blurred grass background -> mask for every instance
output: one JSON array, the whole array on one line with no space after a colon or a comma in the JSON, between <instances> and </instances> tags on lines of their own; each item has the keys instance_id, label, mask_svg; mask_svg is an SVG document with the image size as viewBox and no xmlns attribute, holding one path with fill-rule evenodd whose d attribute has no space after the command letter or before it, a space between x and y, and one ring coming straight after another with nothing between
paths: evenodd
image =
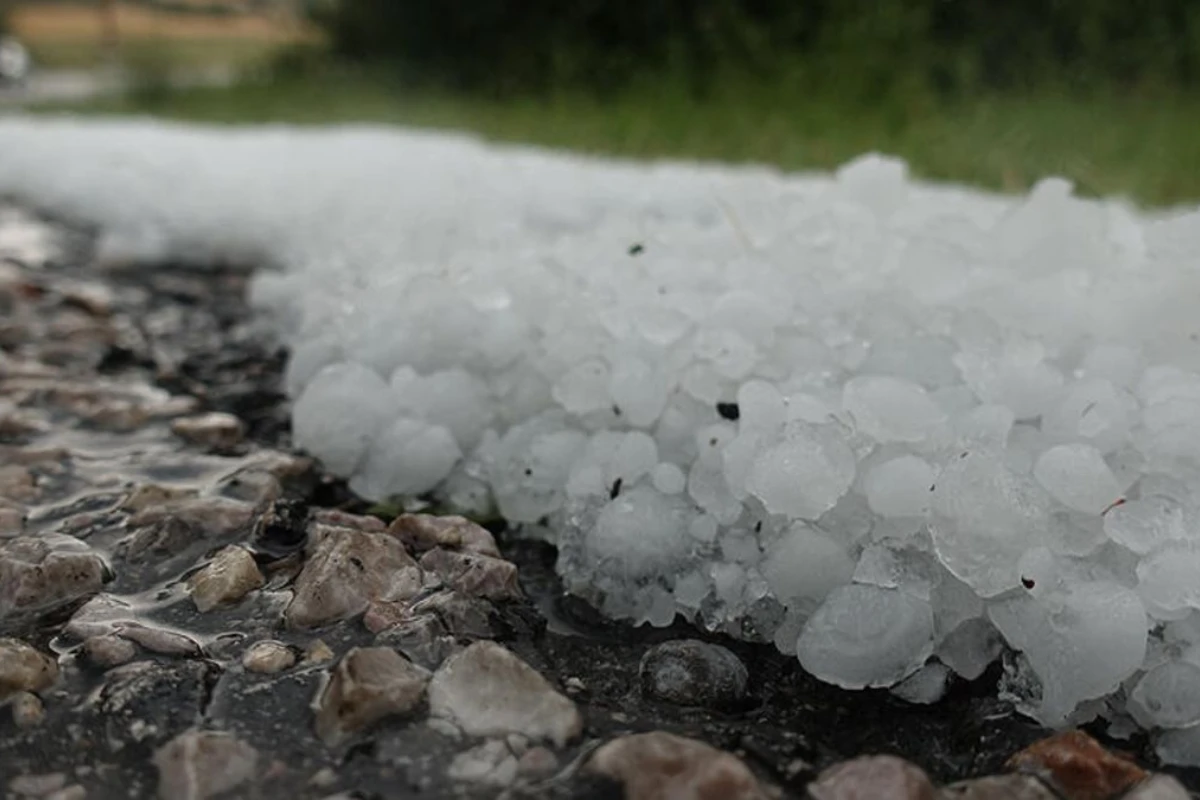
<instances>
[{"instance_id":1,"label":"blurred grass background","mask_svg":"<svg viewBox=\"0 0 1200 800\"><path fill-rule=\"evenodd\" d=\"M1200 5L1189 0L1009 0L1003 4L978 0L580 0L567 5L553 0L266 0L115 2L9 1L8 26L27 43L41 67L94 67L116 58L136 74L126 94L93 99L72 109L98 113L135 113L220 123L380 122L471 131L491 138L618 155L770 163L789 169L829 169L869 149L906 157L917 175L1016 191L1049 174L1066 175L1086 194L1123 194L1153 205L1200 200ZM229 86L183 89L166 86L164 73L212 66L233 68L238 78Z\"/></svg>"}]
</instances>

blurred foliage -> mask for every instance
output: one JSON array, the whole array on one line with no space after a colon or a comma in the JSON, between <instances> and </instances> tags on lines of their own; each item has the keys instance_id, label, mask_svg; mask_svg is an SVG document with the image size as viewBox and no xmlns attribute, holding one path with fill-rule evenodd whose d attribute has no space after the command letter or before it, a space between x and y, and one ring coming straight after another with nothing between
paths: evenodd
<instances>
[{"instance_id":1,"label":"blurred foliage","mask_svg":"<svg viewBox=\"0 0 1200 800\"><path fill-rule=\"evenodd\" d=\"M674 75L694 93L703 95L727 70L841 92L869 101L898 89L926 91L939 96L962 96L981 89L1008 89L1050 84L1074 88L1142 85L1193 86L1200 80L1200 3L1190 0L838 0L530 0L309 0L310 15L327 31L336 53L352 59L392 61L406 78L433 85L500 92L577 88L603 91L628 86L650 76Z\"/></svg>"}]
</instances>

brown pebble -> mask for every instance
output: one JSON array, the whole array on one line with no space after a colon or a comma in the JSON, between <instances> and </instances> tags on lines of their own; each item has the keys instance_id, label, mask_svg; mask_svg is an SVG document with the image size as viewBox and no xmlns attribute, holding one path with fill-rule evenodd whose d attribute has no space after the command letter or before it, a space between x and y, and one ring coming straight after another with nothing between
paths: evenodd
<instances>
[{"instance_id":1,"label":"brown pebble","mask_svg":"<svg viewBox=\"0 0 1200 800\"><path fill-rule=\"evenodd\" d=\"M387 535L316 523L309 526L309 549L303 569L294 582L294 598L285 613L286 623L293 628L315 627L362 614L373 600L404 600L414 596L423 588L421 571L399 541Z\"/></svg>"},{"instance_id":2,"label":"brown pebble","mask_svg":"<svg viewBox=\"0 0 1200 800\"><path fill-rule=\"evenodd\" d=\"M884 797L893 800L935 800L935 788L923 770L905 760L887 755L858 757L835 765L823 771L808 787L808 792L813 800L879 800Z\"/></svg>"},{"instance_id":3,"label":"brown pebble","mask_svg":"<svg viewBox=\"0 0 1200 800\"><path fill-rule=\"evenodd\" d=\"M180 417L172 420L170 427L174 434L188 443L219 450L228 450L240 443L245 436L245 427L241 420L231 414L219 412L212 412L194 416Z\"/></svg>"},{"instance_id":4,"label":"brown pebble","mask_svg":"<svg viewBox=\"0 0 1200 800\"><path fill-rule=\"evenodd\" d=\"M189 579L192 599L199 612L206 612L221 605L236 603L251 591L264 585L265 581L251 553L242 547L230 546L219 551L208 564Z\"/></svg>"},{"instance_id":5,"label":"brown pebble","mask_svg":"<svg viewBox=\"0 0 1200 800\"><path fill-rule=\"evenodd\" d=\"M19 692L36 692L47 688L54 684L58 677L59 671L57 661L20 640L9 638L0 638L0 700Z\"/></svg>"},{"instance_id":6,"label":"brown pebble","mask_svg":"<svg viewBox=\"0 0 1200 800\"><path fill-rule=\"evenodd\" d=\"M314 641L305 649L304 658L304 662L310 664L321 663L333 659L335 655L333 651L320 639Z\"/></svg>"},{"instance_id":7,"label":"brown pebble","mask_svg":"<svg viewBox=\"0 0 1200 800\"><path fill-rule=\"evenodd\" d=\"M666 797L675 800L767 800L778 795L762 785L744 763L735 756L699 741L660 731L625 736L608 742L594 752L584 766L585 770L605 776L623 785L625 800L661 800ZM882 800L884 794L871 799Z\"/></svg>"},{"instance_id":8,"label":"brown pebble","mask_svg":"<svg viewBox=\"0 0 1200 800\"><path fill-rule=\"evenodd\" d=\"M11 711L14 724L21 729L30 728L40 724L45 715L44 705L37 695L24 691L14 693L10 700Z\"/></svg>"},{"instance_id":9,"label":"brown pebble","mask_svg":"<svg viewBox=\"0 0 1200 800\"><path fill-rule=\"evenodd\" d=\"M267 640L257 642L247 649L243 655L242 662L243 666L247 671L263 674L274 674L289 668L295 664L296 658L292 650L282 643L274 640Z\"/></svg>"},{"instance_id":10,"label":"brown pebble","mask_svg":"<svg viewBox=\"0 0 1200 800\"><path fill-rule=\"evenodd\" d=\"M137 655L137 646L132 642L114 634L107 634L90 637L83 642L83 653L93 665L103 668L113 667L130 661Z\"/></svg>"},{"instance_id":11,"label":"brown pebble","mask_svg":"<svg viewBox=\"0 0 1200 800\"><path fill-rule=\"evenodd\" d=\"M1129 758L1109 751L1084 732L1077 730L1069 730L1036 742L1013 756L1007 763L1008 769L1040 775L1048 781L1061 793L1075 800L1104 800L1114 796L1146 778L1147 773Z\"/></svg>"},{"instance_id":12,"label":"brown pebble","mask_svg":"<svg viewBox=\"0 0 1200 800\"><path fill-rule=\"evenodd\" d=\"M316 732L327 745L335 745L351 734L369 727L385 717L409 714L417 707L424 695L430 673L410 663L388 647L352 648L337 665L317 701Z\"/></svg>"},{"instance_id":13,"label":"brown pebble","mask_svg":"<svg viewBox=\"0 0 1200 800\"><path fill-rule=\"evenodd\" d=\"M388 532L399 539L416 552L421 552L440 547L497 558L501 556L493 536L488 530L464 517L455 515L440 516L424 514L401 514L388 527Z\"/></svg>"},{"instance_id":14,"label":"brown pebble","mask_svg":"<svg viewBox=\"0 0 1200 800\"><path fill-rule=\"evenodd\" d=\"M499 601L518 600L523 597L519 584L517 567L510 562L499 558L469 553L461 553L439 548L426 552L419 561L421 568L427 572L435 574L451 588L465 595Z\"/></svg>"}]
</instances>

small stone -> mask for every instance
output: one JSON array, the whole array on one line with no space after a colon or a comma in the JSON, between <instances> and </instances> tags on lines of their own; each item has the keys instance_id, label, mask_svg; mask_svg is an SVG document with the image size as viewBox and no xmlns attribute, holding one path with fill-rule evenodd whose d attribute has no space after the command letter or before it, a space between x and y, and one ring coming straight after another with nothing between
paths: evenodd
<instances>
[{"instance_id":1,"label":"small stone","mask_svg":"<svg viewBox=\"0 0 1200 800\"><path fill-rule=\"evenodd\" d=\"M536 746L527 750L518 760L518 773L528 779L535 780L547 777L558 769L558 759L552 751L543 746Z\"/></svg>"},{"instance_id":2,"label":"small stone","mask_svg":"<svg viewBox=\"0 0 1200 800\"><path fill-rule=\"evenodd\" d=\"M121 505L122 510L134 513L159 506L182 498L195 496L195 490L164 486L153 484L142 484L133 489Z\"/></svg>"},{"instance_id":3,"label":"small stone","mask_svg":"<svg viewBox=\"0 0 1200 800\"><path fill-rule=\"evenodd\" d=\"M217 450L230 450L243 440L245 433L245 426L237 417L227 413L211 412L194 416L176 418L170 423L171 431L180 438L189 443Z\"/></svg>"},{"instance_id":4,"label":"small stone","mask_svg":"<svg viewBox=\"0 0 1200 800\"><path fill-rule=\"evenodd\" d=\"M408 714L415 709L424 695L429 676L427 672L412 664L388 647L352 648L337 665L317 701L316 732L327 745L334 746L351 734L364 729L386 717Z\"/></svg>"},{"instance_id":5,"label":"small stone","mask_svg":"<svg viewBox=\"0 0 1200 800\"><path fill-rule=\"evenodd\" d=\"M727 648L692 639L665 642L647 650L640 662L639 673L643 693L649 697L681 705L718 707L735 704L745 697L748 680L748 671L738 657Z\"/></svg>"},{"instance_id":6,"label":"small stone","mask_svg":"<svg viewBox=\"0 0 1200 800\"><path fill-rule=\"evenodd\" d=\"M0 620L13 615L28 613L45 613L98 592L110 574L104 560L85 543L74 538L51 533L43 533L36 537L18 537L0 545Z\"/></svg>"},{"instance_id":7,"label":"small stone","mask_svg":"<svg viewBox=\"0 0 1200 800\"><path fill-rule=\"evenodd\" d=\"M0 499L21 503L30 503L36 501L41 493L37 485L34 473L24 466L15 464L0 465Z\"/></svg>"},{"instance_id":8,"label":"small stone","mask_svg":"<svg viewBox=\"0 0 1200 800\"><path fill-rule=\"evenodd\" d=\"M67 779L66 774L61 772L40 774L29 774L16 777L9 781L8 786L10 791L23 797L42 798L65 787Z\"/></svg>"},{"instance_id":9,"label":"small stone","mask_svg":"<svg viewBox=\"0 0 1200 800\"><path fill-rule=\"evenodd\" d=\"M315 525L310 527L308 558L294 585L294 598L284 615L288 625L294 628L315 627L362 614L373 600L404 600L415 596L422 587L421 571L399 541L385 534L373 534L346 528Z\"/></svg>"},{"instance_id":10,"label":"small stone","mask_svg":"<svg viewBox=\"0 0 1200 800\"><path fill-rule=\"evenodd\" d=\"M1181 783L1173 777L1165 774L1154 774L1144 781L1136 785L1133 789L1123 796L1121 800L1191 800L1191 795Z\"/></svg>"},{"instance_id":11,"label":"small stone","mask_svg":"<svg viewBox=\"0 0 1200 800\"><path fill-rule=\"evenodd\" d=\"M0 700L18 692L36 692L47 688L54 684L58 677L59 671L57 661L19 640L11 638L0 638Z\"/></svg>"},{"instance_id":12,"label":"small stone","mask_svg":"<svg viewBox=\"0 0 1200 800\"><path fill-rule=\"evenodd\" d=\"M12 717L15 725L20 729L26 729L38 725L44 717L45 713L44 705L37 695L24 691L14 693L10 700Z\"/></svg>"},{"instance_id":13,"label":"small stone","mask_svg":"<svg viewBox=\"0 0 1200 800\"><path fill-rule=\"evenodd\" d=\"M378 517L354 514L338 509L314 509L311 516L315 521L328 526L350 528L370 533L378 533L387 531L387 525Z\"/></svg>"},{"instance_id":14,"label":"small stone","mask_svg":"<svg viewBox=\"0 0 1200 800\"><path fill-rule=\"evenodd\" d=\"M447 770L447 776L453 780L495 787L509 786L515 781L519 768L518 761L503 740L491 740L459 754L453 758Z\"/></svg>"},{"instance_id":15,"label":"small stone","mask_svg":"<svg viewBox=\"0 0 1200 800\"><path fill-rule=\"evenodd\" d=\"M518 581L518 572L515 565L503 559L469 553L460 553L442 549L435 549L427 552L419 561L422 569L436 575L451 588L467 596L484 598L496 601L520 600L523 596Z\"/></svg>"},{"instance_id":16,"label":"small stone","mask_svg":"<svg viewBox=\"0 0 1200 800\"><path fill-rule=\"evenodd\" d=\"M206 612L220 605L234 603L240 600L249 592L262 586L265 581L252 555L242 547L230 546L218 552L209 563L190 578L189 583L193 601L200 612Z\"/></svg>"},{"instance_id":17,"label":"small stone","mask_svg":"<svg viewBox=\"0 0 1200 800\"><path fill-rule=\"evenodd\" d=\"M190 533L185 543L195 540L219 540L244 532L250 525L256 509L249 503L215 495L182 497L160 505L149 506L131 515L126 526L131 530L161 525L170 522L180 525Z\"/></svg>"},{"instance_id":18,"label":"small stone","mask_svg":"<svg viewBox=\"0 0 1200 800\"><path fill-rule=\"evenodd\" d=\"M270 640L258 641L248 648L243 655L242 664L247 671L262 674L272 674L280 672L289 668L295 664L296 657L292 650L281 642Z\"/></svg>"},{"instance_id":19,"label":"small stone","mask_svg":"<svg viewBox=\"0 0 1200 800\"><path fill-rule=\"evenodd\" d=\"M313 664L322 663L333 659L335 654L323 640L318 639L312 642L305 650L303 659L306 664Z\"/></svg>"},{"instance_id":20,"label":"small stone","mask_svg":"<svg viewBox=\"0 0 1200 800\"><path fill-rule=\"evenodd\" d=\"M576 676L569 676L564 682L565 691L569 694L579 694L587 691L587 687L583 680Z\"/></svg>"},{"instance_id":21,"label":"small stone","mask_svg":"<svg viewBox=\"0 0 1200 800\"><path fill-rule=\"evenodd\" d=\"M319 770L310 777L308 784L316 788L325 789L332 787L337 781L337 775L331 767L324 767Z\"/></svg>"},{"instance_id":22,"label":"small stone","mask_svg":"<svg viewBox=\"0 0 1200 800\"><path fill-rule=\"evenodd\" d=\"M1011 774L986 777L958 782L942 788L937 795L938 800L1056 800L1059 796L1034 775Z\"/></svg>"},{"instance_id":23,"label":"small stone","mask_svg":"<svg viewBox=\"0 0 1200 800\"><path fill-rule=\"evenodd\" d=\"M1148 774L1129 758L1111 752L1080 730L1069 730L1036 742L1013 756L1007 763L1008 769L1040 775L1061 793L1075 800L1102 800L1114 796L1146 778Z\"/></svg>"},{"instance_id":24,"label":"small stone","mask_svg":"<svg viewBox=\"0 0 1200 800\"><path fill-rule=\"evenodd\" d=\"M474 736L494 736L517 732L535 740L548 739L560 747L581 733L583 719L572 701L556 691L545 678L505 648L491 641L478 641L447 659L434 675L429 686L429 706L432 715L453 722L466 734Z\"/></svg>"},{"instance_id":25,"label":"small stone","mask_svg":"<svg viewBox=\"0 0 1200 800\"><path fill-rule=\"evenodd\" d=\"M455 515L439 516L424 514L401 514L388 527L388 532L398 538L416 552L422 552L439 547L496 558L500 558L501 554L492 535L488 530L464 517Z\"/></svg>"},{"instance_id":26,"label":"small stone","mask_svg":"<svg viewBox=\"0 0 1200 800\"><path fill-rule=\"evenodd\" d=\"M767 800L778 795L763 786L743 762L732 754L718 750L702 742L660 731L626 736L608 742L595 751L585 765L585 770L605 776L623 785L625 800L659 800L666 797L675 800ZM887 795L878 795L874 800L893 799Z\"/></svg>"},{"instance_id":27,"label":"small stone","mask_svg":"<svg viewBox=\"0 0 1200 800\"><path fill-rule=\"evenodd\" d=\"M87 796L87 791L81 784L73 784L70 786L65 787L46 796L44 800L85 800Z\"/></svg>"},{"instance_id":28,"label":"small stone","mask_svg":"<svg viewBox=\"0 0 1200 800\"><path fill-rule=\"evenodd\" d=\"M11 538L19 535L23 532L26 519L26 513L22 507L15 504L10 505L0 502L0 537Z\"/></svg>"},{"instance_id":29,"label":"small stone","mask_svg":"<svg viewBox=\"0 0 1200 800\"><path fill-rule=\"evenodd\" d=\"M225 732L189 730L173 739L155 752L154 762L159 772L158 796L164 800L203 800L226 792L245 783L254 777L259 756L254 748Z\"/></svg>"},{"instance_id":30,"label":"small stone","mask_svg":"<svg viewBox=\"0 0 1200 800\"><path fill-rule=\"evenodd\" d=\"M137 648L132 642L119 636L110 634L89 637L83 642L83 653L90 663L101 668L110 668L130 661L137 655Z\"/></svg>"},{"instance_id":31,"label":"small stone","mask_svg":"<svg viewBox=\"0 0 1200 800\"><path fill-rule=\"evenodd\" d=\"M935 789L923 770L908 762L895 756L881 755L855 758L833 766L823 771L807 788L812 800L877 800L882 797L891 800L935 800Z\"/></svg>"},{"instance_id":32,"label":"small stone","mask_svg":"<svg viewBox=\"0 0 1200 800\"><path fill-rule=\"evenodd\" d=\"M201 655L201 648L198 642L184 634L161 627L148 625L125 619L117 624L117 634L139 645L152 653L174 656L193 657Z\"/></svg>"}]
</instances>

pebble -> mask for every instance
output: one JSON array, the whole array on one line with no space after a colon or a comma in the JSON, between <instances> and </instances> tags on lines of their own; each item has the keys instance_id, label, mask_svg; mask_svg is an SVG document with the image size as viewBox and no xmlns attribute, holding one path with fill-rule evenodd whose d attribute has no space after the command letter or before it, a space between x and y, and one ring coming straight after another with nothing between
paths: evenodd
<instances>
[{"instance_id":1,"label":"pebble","mask_svg":"<svg viewBox=\"0 0 1200 800\"><path fill-rule=\"evenodd\" d=\"M699 741L664 732L658 731L625 736L608 742L596 750L585 764L584 770L608 777L624 786L624 800L767 800L778 794L763 786L743 762L735 756ZM879 795L872 800L894 799L887 795Z\"/></svg>"},{"instance_id":2,"label":"pebble","mask_svg":"<svg viewBox=\"0 0 1200 800\"><path fill-rule=\"evenodd\" d=\"M935 788L923 770L905 760L889 755L855 757L822 771L808 787L808 792L812 800L880 800L885 797L891 800L935 800Z\"/></svg>"},{"instance_id":3,"label":"pebble","mask_svg":"<svg viewBox=\"0 0 1200 800\"><path fill-rule=\"evenodd\" d=\"M1166 774L1157 774L1136 785L1132 790L1123 796L1121 800L1191 800L1191 796L1184 786L1176 779Z\"/></svg>"},{"instance_id":4,"label":"pebble","mask_svg":"<svg viewBox=\"0 0 1200 800\"><path fill-rule=\"evenodd\" d=\"M959 782L942 788L937 796L938 800L1058 800L1058 795L1034 775L1010 774L987 777Z\"/></svg>"},{"instance_id":5,"label":"pebble","mask_svg":"<svg viewBox=\"0 0 1200 800\"><path fill-rule=\"evenodd\" d=\"M1108 750L1087 734L1078 730L1069 730L1036 742L1013 756L1006 764L1010 770L1037 774L1048 780L1059 792L1075 800L1106 800L1147 778L1147 772L1131 760Z\"/></svg>"},{"instance_id":6,"label":"pebble","mask_svg":"<svg viewBox=\"0 0 1200 800\"><path fill-rule=\"evenodd\" d=\"M29 774L16 777L9 781L8 790L22 797L43 798L66 787L67 777L65 773L59 772L39 774Z\"/></svg>"},{"instance_id":7,"label":"pebble","mask_svg":"<svg viewBox=\"0 0 1200 800\"><path fill-rule=\"evenodd\" d=\"M322 663L333 659L335 655L334 653L323 640L318 639L309 644L304 653L304 662L308 664L313 664Z\"/></svg>"},{"instance_id":8,"label":"pebble","mask_svg":"<svg viewBox=\"0 0 1200 800\"><path fill-rule=\"evenodd\" d=\"M358 530L371 533L379 533L387 531L387 525L378 517L354 514L340 509L314 509L311 514L313 520L328 526L352 528Z\"/></svg>"},{"instance_id":9,"label":"pebble","mask_svg":"<svg viewBox=\"0 0 1200 800\"><path fill-rule=\"evenodd\" d=\"M727 648L693 639L666 641L647 650L640 661L639 674L643 693L648 697L681 705L719 707L737 703L745 697L748 683L748 671L739 658Z\"/></svg>"},{"instance_id":10,"label":"pebble","mask_svg":"<svg viewBox=\"0 0 1200 800\"><path fill-rule=\"evenodd\" d=\"M327 745L334 746L350 735L366 728L386 717L409 714L419 705L429 681L429 673L412 664L390 648L371 647L351 649L337 665L317 701L316 732Z\"/></svg>"},{"instance_id":11,"label":"pebble","mask_svg":"<svg viewBox=\"0 0 1200 800\"><path fill-rule=\"evenodd\" d=\"M373 599L402 600L415 596L422 587L422 573L399 541L385 534L367 533L353 529L316 524L309 529L310 553L294 585L294 598L284 614L288 625L294 628L315 627L362 614Z\"/></svg>"},{"instance_id":12,"label":"pebble","mask_svg":"<svg viewBox=\"0 0 1200 800\"><path fill-rule=\"evenodd\" d=\"M420 567L427 572L435 574L449 587L467 596L484 598L496 601L516 601L523 597L518 581L518 571L515 565L503 559L470 553L461 553L439 548L426 552L420 559Z\"/></svg>"},{"instance_id":13,"label":"pebble","mask_svg":"<svg viewBox=\"0 0 1200 800\"><path fill-rule=\"evenodd\" d=\"M54 684L60 674L57 661L18 639L8 638L0 638L0 700L19 692L35 692L43 690Z\"/></svg>"},{"instance_id":14,"label":"pebble","mask_svg":"<svg viewBox=\"0 0 1200 800\"><path fill-rule=\"evenodd\" d=\"M85 543L74 538L51 533L43 533L36 537L22 536L8 541L0 547L0 620L15 614L47 612L99 592L109 574L107 566L101 557Z\"/></svg>"},{"instance_id":15,"label":"pebble","mask_svg":"<svg viewBox=\"0 0 1200 800\"><path fill-rule=\"evenodd\" d=\"M464 517L455 515L440 516L425 514L401 514L386 529L417 553L441 547L500 559L501 554L491 533L485 528Z\"/></svg>"},{"instance_id":16,"label":"pebble","mask_svg":"<svg viewBox=\"0 0 1200 800\"><path fill-rule=\"evenodd\" d=\"M10 505L0 502L0 537L8 538L17 536L23 532L26 518L26 513L22 507L15 504Z\"/></svg>"},{"instance_id":17,"label":"pebble","mask_svg":"<svg viewBox=\"0 0 1200 800\"><path fill-rule=\"evenodd\" d=\"M38 696L26 691L18 691L9 699L13 721L17 728L22 729L30 728L40 724L45 715L44 705Z\"/></svg>"},{"instance_id":18,"label":"pebble","mask_svg":"<svg viewBox=\"0 0 1200 800\"><path fill-rule=\"evenodd\" d=\"M172 656L193 657L201 655L201 648L198 642L185 634L154 625L146 625L138 622L126 620L119 623L117 629L118 635L131 641L153 653Z\"/></svg>"},{"instance_id":19,"label":"pebble","mask_svg":"<svg viewBox=\"0 0 1200 800\"><path fill-rule=\"evenodd\" d=\"M0 498L21 503L29 503L37 500L40 494L33 472L23 466L15 464L0 465Z\"/></svg>"},{"instance_id":20,"label":"pebble","mask_svg":"<svg viewBox=\"0 0 1200 800\"><path fill-rule=\"evenodd\" d=\"M519 762L503 740L493 739L460 753L453 758L447 769L447 776L454 780L496 787L510 786L515 780L519 771Z\"/></svg>"},{"instance_id":21,"label":"pebble","mask_svg":"<svg viewBox=\"0 0 1200 800\"><path fill-rule=\"evenodd\" d=\"M192 599L200 612L206 612L220 605L231 604L241 600L247 593L264 585L265 580L250 552L241 547L229 546L219 551L211 561L189 579Z\"/></svg>"},{"instance_id":22,"label":"pebble","mask_svg":"<svg viewBox=\"0 0 1200 800\"><path fill-rule=\"evenodd\" d=\"M180 417L172 420L170 427L173 434L189 443L217 450L231 450L243 440L245 433L245 426L237 417L230 414L218 412L211 412L194 416Z\"/></svg>"},{"instance_id":23,"label":"pebble","mask_svg":"<svg viewBox=\"0 0 1200 800\"><path fill-rule=\"evenodd\" d=\"M256 772L258 755L254 748L225 732L190 730L176 737L156 751L153 759L159 773L158 794L162 800L203 800L229 791L244 784L253 778Z\"/></svg>"},{"instance_id":24,"label":"pebble","mask_svg":"<svg viewBox=\"0 0 1200 800\"><path fill-rule=\"evenodd\" d=\"M295 664L296 657L293 651L283 643L273 640L265 640L254 643L243 653L242 664L247 671L262 674L272 674L280 672L289 668Z\"/></svg>"},{"instance_id":25,"label":"pebble","mask_svg":"<svg viewBox=\"0 0 1200 800\"><path fill-rule=\"evenodd\" d=\"M196 539L224 539L240 533L250 526L255 514L255 507L249 503L217 495L191 497L184 496L160 505L146 507L130 516L126 526L131 530L172 522L182 525L190 534L185 544L189 544Z\"/></svg>"},{"instance_id":26,"label":"pebble","mask_svg":"<svg viewBox=\"0 0 1200 800\"><path fill-rule=\"evenodd\" d=\"M492 736L520 733L532 740L548 740L561 747L582 732L582 718L574 703L554 689L546 679L511 652L493 641L478 641L448 658L436 672L429 685L429 707L432 715L454 723L466 734L474 736Z\"/></svg>"}]
</instances>

